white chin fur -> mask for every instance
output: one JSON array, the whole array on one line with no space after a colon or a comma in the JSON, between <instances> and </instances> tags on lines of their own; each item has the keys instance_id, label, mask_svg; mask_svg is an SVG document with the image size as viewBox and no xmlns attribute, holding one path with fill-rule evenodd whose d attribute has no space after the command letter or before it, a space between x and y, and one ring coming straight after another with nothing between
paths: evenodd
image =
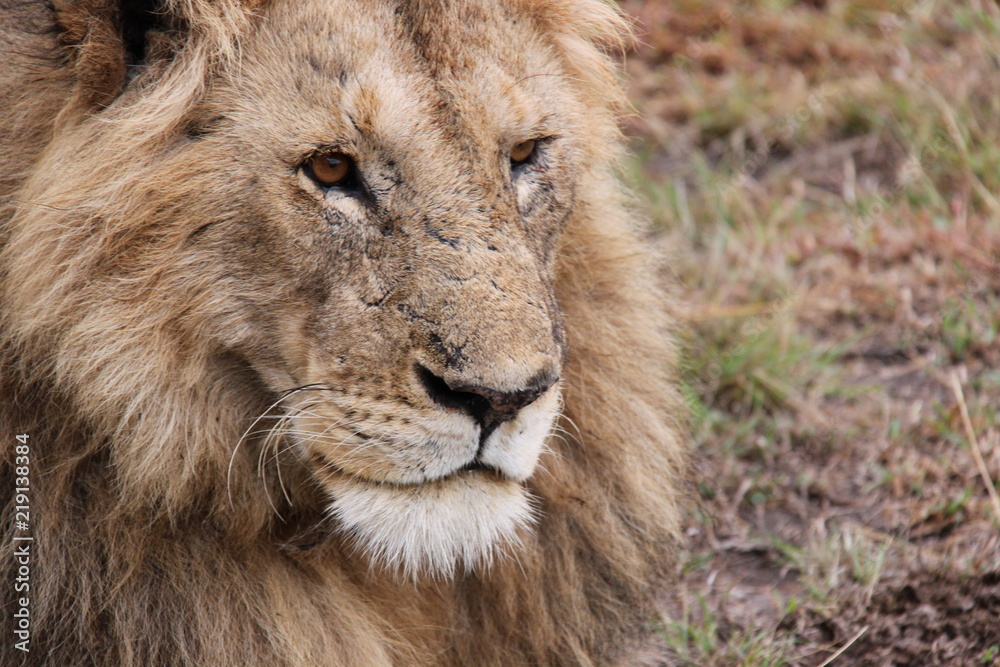
<instances>
[{"instance_id":1,"label":"white chin fur","mask_svg":"<svg viewBox=\"0 0 1000 667\"><path fill-rule=\"evenodd\" d=\"M534 523L534 516L529 495L521 485L513 481L482 478L486 473L475 472L426 484L411 486L376 485L347 478L328 480L328 488L334 499L329 509L331 515L358 541L359 547L376 565L402 573L406 577L451 576L457 568L468 570L489 566L494 558L507 547L518 543L517 531Z\"/></svg>"}]
</instances>

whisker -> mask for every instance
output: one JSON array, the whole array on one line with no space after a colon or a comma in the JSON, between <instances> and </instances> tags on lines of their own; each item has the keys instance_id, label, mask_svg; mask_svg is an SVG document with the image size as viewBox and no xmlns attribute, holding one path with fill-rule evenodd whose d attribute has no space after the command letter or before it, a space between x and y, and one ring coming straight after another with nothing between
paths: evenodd
<instances>
[{"instance_id":1,"label":"whisker","mask_svg":"<svg viewBox=\"0 0 1000 667\"><path fill-rule=\"evenodd\" d=\"M238 450L246 438L248 433L255 428L262 418L265 415L279 405L285 400L294 394L294 392L287 392L282 395L248 426L237 442L230 457L227 468L227 495L231 508L235 510L235 504L232 497L231 478L232 480L232 470Z\"/></svg>"},{"instance_id":2,"label":"whisker","mask_svg":"<svg viewBox=\"0 0 1000 667\"><path fill-rule=\"evenodd\" d=\"M260 415L251 423L237 441L231 454L227 467L226 483L228 500L231 508L235 509L235 504L232 495L232 471L238 451L248 436L264 418L270 418L274 416L268 414L288 399L301 392L310 391L337 391L332 387L322 383L314 383L288 389L284 392ZM281 415L278 420L272 432L280 432L281 426L288 415ZM271 494L267 493L269 504L277 511L270 499ZM264 445L268 445L267 441L268 435L265 439ZM260 461L258 461L258 472L260 469Z\"/></svg>"},{"instance_id":3,"label":"whisker","mask_svg":"<svg viewBox=\"0 0 1000 667\"><path fill-rule=\"evenodd\" d=\"M577 442L582 443L584 439L581 429L579 427L572 418L571 418L564 412L559 416L565 421L573 428L576 433Z\"/></svg>"}]
</instances>

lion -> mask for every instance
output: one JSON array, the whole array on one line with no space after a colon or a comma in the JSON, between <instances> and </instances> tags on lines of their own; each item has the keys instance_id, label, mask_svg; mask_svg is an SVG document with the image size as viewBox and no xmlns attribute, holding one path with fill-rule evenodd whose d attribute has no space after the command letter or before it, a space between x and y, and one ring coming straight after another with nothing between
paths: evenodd
<instances>
[{"instance_id":1,"label":"lion","mask_svg":"<svg viewBox=\"0 0 1000 667\"><path fill-rule=\"evenodd\" d=\"M17 554L28 554L23 591L4 585L4 664L190 665L628 665L653 632L658 601L674 567L684 462L684 428L669 300L660 284L661 264L619 181L621 91L611 50L627 37L628 21L602 0L11 0L2 6L0 92L0 476L4 479L2 569L9 583L20 573Z\"/></svg>"}]
</instances>

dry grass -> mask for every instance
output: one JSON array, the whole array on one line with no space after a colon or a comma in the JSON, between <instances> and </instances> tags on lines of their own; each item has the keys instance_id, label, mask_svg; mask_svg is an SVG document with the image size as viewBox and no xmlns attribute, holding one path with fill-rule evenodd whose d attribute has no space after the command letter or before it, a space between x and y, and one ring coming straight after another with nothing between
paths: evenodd
<instances>
[{"instance_id":1,"label":"dry grass","mask_svg":"<svg viewBox=\"0 0 1000 667\"><path fill-rule=\"evenodd\" d=\"M638 17L645 44L627 59L637 114L629 123L638 156L630 174L660 225L689 306L689 396L695 414L699 501L691 506L680 599L662 632L683 665L871 664L1000 664L1000 522L993 505L1000 466L1000 11L993 2L858 0L626 0L624 7Z\"/></svg>"}]
</instances>

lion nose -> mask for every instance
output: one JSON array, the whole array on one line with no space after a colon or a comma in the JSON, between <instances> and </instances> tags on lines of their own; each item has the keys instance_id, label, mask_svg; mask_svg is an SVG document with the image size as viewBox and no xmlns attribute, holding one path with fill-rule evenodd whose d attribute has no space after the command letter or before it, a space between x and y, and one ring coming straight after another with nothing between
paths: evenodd
<instances>
[{"instance_id":1,"label":"lion nose","mask_svg":"<svg viewBox=\"0 0 1000 667\"><path fill-rule=\"evenodd\" d=\"M527 383L526 387L513 391L500 391L489 387L472 384L449 382L421 366L418 370L418 374L426 391L433 401L443 406L464 411L472 417L486 430L491 430L501 423L513 419L517 412L531 404L547 391L559 379L555 373L547 372L541 373Z\"/></svg>"}]
</instances>

